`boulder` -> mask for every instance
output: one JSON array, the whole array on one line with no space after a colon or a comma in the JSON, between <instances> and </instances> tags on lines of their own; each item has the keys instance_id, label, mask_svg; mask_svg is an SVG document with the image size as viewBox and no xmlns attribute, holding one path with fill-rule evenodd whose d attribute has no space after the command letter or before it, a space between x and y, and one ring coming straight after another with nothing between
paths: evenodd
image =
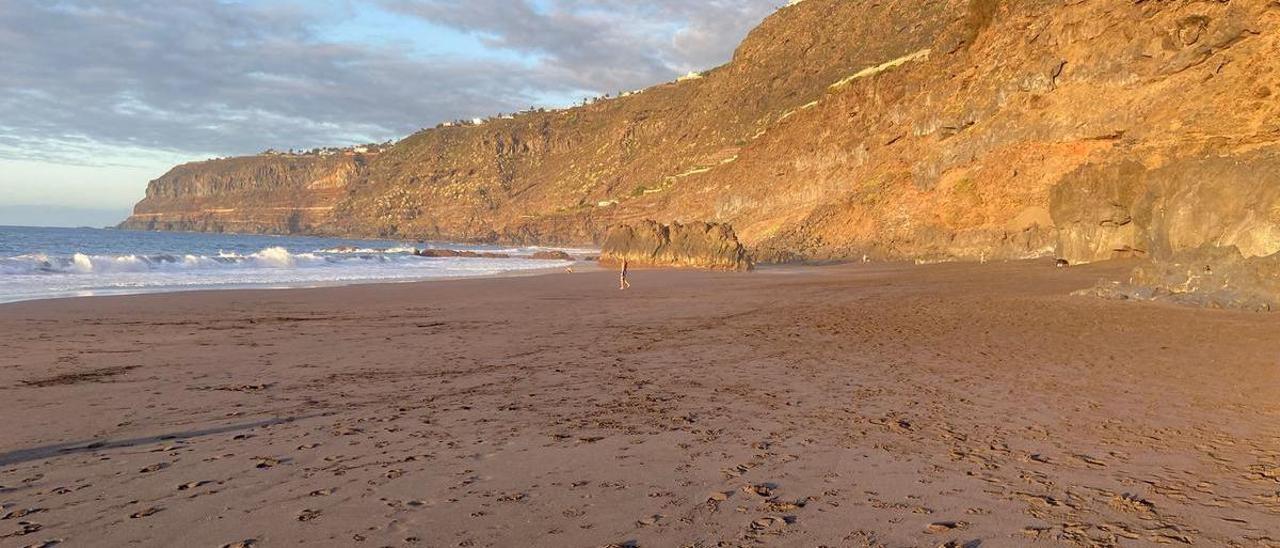
<instances>
[{"instance_id":1,"label":"boulder","mask_svg":"<svg viewBox=\"0 0 1280 548\"><path fill-rule=\"evenodd\" d=\"M1233 246L1223 247L1207 245L1200 248L1180 251L1168 257L1147 261L1136 267L1127 282L1104 282L1095 287L1079 293L1110 298L1159 301L1215 308L1267 311L1280 310L1280 279L1275 274L1280 271L1280 253L1262 257L1247 257Z\"/></svg>"},{"instance_id":2,"label":"boulder","mask_svg":"<svg viewBox=\"0 0 1280 548\"><path fill-rule=\"evenodd\" d=\"M534 260L574 261L574 258L566 252L558 250L552 251L542 251L536 252L529 257Z\"/></svg>"},{"instance_id":3,"label":"boulder","mask_svg":"<svg viewBox=\"0 0 1280 548\"><path fill-rule=\"evenodd\" d=\"M625 262L637 266L695 268L718 270L747 271L752 269L754 265L730 226L723 224L697 222L687 224L673 223L667 226L650 220L638 223L618 225L610 229L603 243L599 262L605 266L617 266Z\"/></svg>"}]
</instances>

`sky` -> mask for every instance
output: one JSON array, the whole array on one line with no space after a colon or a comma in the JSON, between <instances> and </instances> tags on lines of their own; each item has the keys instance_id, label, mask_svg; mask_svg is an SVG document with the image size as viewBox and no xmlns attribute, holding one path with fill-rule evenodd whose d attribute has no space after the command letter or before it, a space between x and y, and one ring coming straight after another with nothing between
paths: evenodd
<instances>
[{"instance_id":1,"label":"sky","mask_svg":"<svg viewBox=\"0 0 1280 548\"><path fill-rule=\"evenodd\" d=\"M142 196L147 183L178 163L278 149L340 146L397 139L444 121L485 116L536 107L564 107L589 96L638 89L727 62L741 38L784 0L0 0L0 224L101 225L118 223Z\"/></svg>"}]
</instances>

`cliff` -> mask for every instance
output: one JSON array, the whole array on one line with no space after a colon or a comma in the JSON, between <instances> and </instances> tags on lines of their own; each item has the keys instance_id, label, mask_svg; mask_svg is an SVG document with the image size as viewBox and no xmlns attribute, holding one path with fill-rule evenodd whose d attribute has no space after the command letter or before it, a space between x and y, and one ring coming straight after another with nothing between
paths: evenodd
<instances>
[{"instance_id":1,"label":"cliff","mask_svg":"<svg viewBox=\"0 0 1280 548\"><path fill-rule=\"evenodd\" d=\"M873 3L850 0L808 0L780 9L748 36L729 63L699 77L574 109L525 114L472 127L447 127L419 132L343 175L345 191L309 190L306 180L318 173L338 173L333 166L276 166L258 178L259 158L185 166L155 182L127 227L288 232L548 244L599 244L609 226L636 221L728 223L757 258L769 261L874 257L942 260L1063 256L1076 263L1125 256L1148 257L1204 244L1237 246L1246 258L1280 252L1276 157L1280 131L1277 100L1280 9L1270 0L1065 3L1045 0L894 0Z\"/></svg>"},{"instance_id":2,"label":"cliff","mask_svg":"<svg viewBox=\"0 0 1280 548\"><path fill-rule=\"evenodd\" d=\"M367 160L363 155L306 156L262 155L191 163L178 166L148 185L145 199L136 206L133 215L121 224L120 228L143 230L293 234L312 232L331 221L334 206L343 196L350 181L360 174Z\"/></svg>"},{"instance_id":3,"label":"cliff","mask_svg":"<svg viewBox=\"0 0 1280 548\"><path fill-rule=\"evenodd\" d=\"M681 267L717 270L746 271L753 269L753 265L744 248L737 239L732 228L722 224L697 223L664 225L651 221L620 225L609 230L601 246L600 264L607 266L627 264L634 266L667 267Z\"/></svg>"}]
</instances>

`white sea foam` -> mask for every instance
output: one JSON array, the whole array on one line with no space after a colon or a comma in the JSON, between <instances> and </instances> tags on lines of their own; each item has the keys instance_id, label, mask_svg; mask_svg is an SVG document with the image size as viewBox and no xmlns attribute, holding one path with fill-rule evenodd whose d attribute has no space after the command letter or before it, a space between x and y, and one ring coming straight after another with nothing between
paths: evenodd
<instances>
[{"instance_id":1,"label":"white sea foam","mask_svg":"<svg viewBox=\"0 0 1280 548\"><path fill-rule=\"evenodd\" d=\"M414 256L412 247L364 248L335 247L306 252L292 252L283 247L271 246L255 252L221 252L213 254L109 254L80 252L61 255L34 253L0 258L0 302L64 296L154 292L194 289L244 287L297 287L385 281L402 281L492 275L515 271L564 267L568 264L555 261L536 261L515 257L508 259L457 258L425 258ZM512 255L525 254L530 248L508 250Z\"/></svg>"},{"instance_id":2,"label":"white sea foam","mask_svg":"<svg viewBox=\"0 0 1280 548\"><path fill-rule=\"evenodd\" d=\"M348 246L338 247L318 250L314 253L331 254L413 254L417 249L413 247L394 247L381 249L367 248L360 248Z\"/></svg>"}]
</instances>

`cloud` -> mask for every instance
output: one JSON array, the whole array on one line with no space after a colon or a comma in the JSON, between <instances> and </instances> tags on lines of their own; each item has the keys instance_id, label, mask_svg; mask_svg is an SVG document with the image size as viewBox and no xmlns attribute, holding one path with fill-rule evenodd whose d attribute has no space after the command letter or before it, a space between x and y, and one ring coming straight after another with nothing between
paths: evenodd
<instances>
[{"instance_id":1,"label":"cloud","mask_svg":"<svg viewBox=\"0 0 1280 548\"><path fill-rule=\"evenodd\" d=\"M459 0L382 0L387 8L480 36L489 47L539 54L542 77L570 83L585 89L632 89L654 84L677 74L725 62L744 34L777 6L770 0L716 0L696 2L685 0Z\"/></svg>"},{"instance_id":2,"label":"cloud","mask_svg":"<svg viewBox=\"0 0 1280 548\"><path fill-rule=\"evenodd\" d=\"M95 148L156 150L178 153L240 154L265 149L343 144L397 137L440 121L510 111L587 92L603 93L648 86L685 71L723 63L741 37L779 1L585 0L263 0L252 3L212 0L0 0L0 131L0 158L92 164ZM474 39L481 47L471 55L430 49L430 36L383 42L337 39L325 31L345 18L375 11Z\"/></svg>"}]
</instances>

